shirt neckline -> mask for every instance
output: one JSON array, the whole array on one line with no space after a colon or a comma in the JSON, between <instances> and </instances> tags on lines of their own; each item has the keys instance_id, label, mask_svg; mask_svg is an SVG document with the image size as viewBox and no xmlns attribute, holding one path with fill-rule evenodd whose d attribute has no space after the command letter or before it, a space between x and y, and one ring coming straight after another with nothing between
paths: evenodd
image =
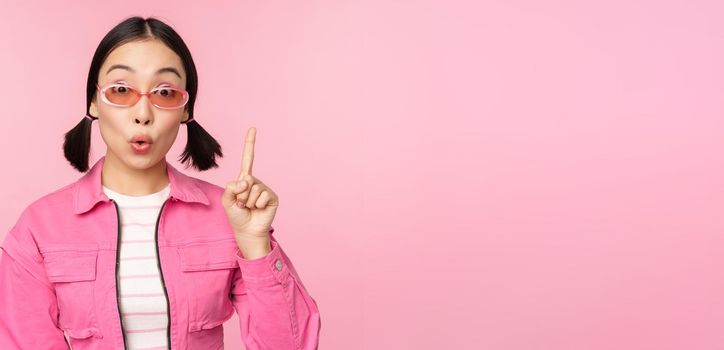
<instances>
[{"instance_id":1,"label":"shirt neckline","mask_svg":"<svg viewBox=\"0 0 724 350\"><path fill-rule=\"evenodd\" d=\"M161 190L147 195L135 196L123 194L112 190L104 185L102 185L103 190L107 195L109 194L115 197L123 199L132 200L140 200L158 198L165 198L170 192L170 182Z\"/></svg>"}]
</instances>

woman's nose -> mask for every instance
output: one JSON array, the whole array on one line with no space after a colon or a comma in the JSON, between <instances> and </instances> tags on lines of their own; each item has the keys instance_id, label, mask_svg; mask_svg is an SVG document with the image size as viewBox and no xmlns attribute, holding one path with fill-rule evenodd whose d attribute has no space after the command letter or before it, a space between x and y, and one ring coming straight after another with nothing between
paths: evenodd
<instances>
[{"instance_id":1,"label":"woman's nose","mask_svg":"<svg viewBox=\"0 0 724 350\"><path fill-rule=\"evenodd\" d=\"M151 119L147 117L137 117L136 116L135 121L137 124L141 124L146 125L150 123Z\"/></svg>"},{"instance_id":2,"label":"woman's nose","mask_svg":"<svg viewBox=\"0 0 724 350\"><path fill-rule=\"evenodd\" d=\"M146 125L150 123L153 118L152 104L147 96L142 96L139 100L136 105L136 112L135 110L136 115L134 119L135 123L140 124Z\"/></svg>"}]
</instances>

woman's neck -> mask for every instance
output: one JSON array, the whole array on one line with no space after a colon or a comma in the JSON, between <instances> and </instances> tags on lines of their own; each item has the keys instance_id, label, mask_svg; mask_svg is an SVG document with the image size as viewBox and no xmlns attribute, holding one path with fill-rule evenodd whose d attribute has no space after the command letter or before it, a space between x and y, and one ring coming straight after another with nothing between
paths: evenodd
<instances>
[{"instance_id":1,"label":"woman's neck","mask_svg":"<svg viewBox=\"0 0 724 350\"><path fill-rule=\"evenodd\" d=\"M110 153L108 153L104 161L102 171L102 185L118 193L131 196L142 196L158 192L165 188L169 183L165 159L161 159L157 164L145 169L135 169L128 166Z\"/></svg>"}]
</instances>

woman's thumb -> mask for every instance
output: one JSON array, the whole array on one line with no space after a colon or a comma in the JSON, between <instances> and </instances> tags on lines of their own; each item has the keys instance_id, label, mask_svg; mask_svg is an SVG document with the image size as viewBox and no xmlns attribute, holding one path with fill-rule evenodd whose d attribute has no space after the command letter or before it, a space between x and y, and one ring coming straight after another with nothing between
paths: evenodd
<instances>
[{"instance_id":1,"label":"woman's thumb","mask_svg":"<svg viewBox=\"0 0 724 350\"><path fill-rule=\"evenodd\" d=\"M228 207L227 208L236 203L236 196L245 189L246 185L246 181L240 181L232 180L227 183L226 187L222 196L222 200L224 207Z\"/></svg>"}]
</instances>

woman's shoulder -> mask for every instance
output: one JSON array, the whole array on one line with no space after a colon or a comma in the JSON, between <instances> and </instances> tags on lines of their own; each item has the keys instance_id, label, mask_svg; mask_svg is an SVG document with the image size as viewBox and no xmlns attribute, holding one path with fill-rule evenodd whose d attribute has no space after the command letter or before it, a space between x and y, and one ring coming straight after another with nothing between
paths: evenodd
<instances>
[{"instance_id":1,"label":"woman's shoulder","mask_svg":"<svg viewBox=\"0 0 724 350\"><path fill-rule=\"evenodd\" d=\"M204 193L211 194L223 193L224 189L224 188L220 186L210 182L197 177L189 176L195 183Z\"/></svg>"},{"instance_id":2,"label":"woman's shoulder","mask_svg":"<svg viewBox=\"0 0 724 350\"><path fill-rule=\"evenodd\" d=\"M22 209L14 225L17 229L28 228L42 222L49 222L60 215L68 214L71 212L74 201L73 202L74 183L70 183L47 193L31 199L27 205Z\"/></svg>"},{"instance_id":3,"label":"woman's shoulder","mask_svg":"<svg viewBox=\"0 0 724 350\"><path fill-rule=\"evenodd\" d=\"M31 233L36 226L43 225L49 225L54 222L52 219L65 210L69 210L72 204L74 183L70 183L31 200L29 204L22 209L16 221L5 237L2 245L4 249L12 249L14 244L19 246L29 252L36 252L36 249L30 249L36 245L36 237Z\"/></svg>"},{"instance_id":4,"label":"woman's shoulder","mask_svg":"<svg viewBox=\"0 0 724 350\"><path fill-rule=\"evenodd\" d=\"M70 207L73 203L75 183L73 182L34 198L30 200L30 202L24 210L27 212L42 212L46 210L50 207L55 208Z\"/></svg>"}]
</instances>

